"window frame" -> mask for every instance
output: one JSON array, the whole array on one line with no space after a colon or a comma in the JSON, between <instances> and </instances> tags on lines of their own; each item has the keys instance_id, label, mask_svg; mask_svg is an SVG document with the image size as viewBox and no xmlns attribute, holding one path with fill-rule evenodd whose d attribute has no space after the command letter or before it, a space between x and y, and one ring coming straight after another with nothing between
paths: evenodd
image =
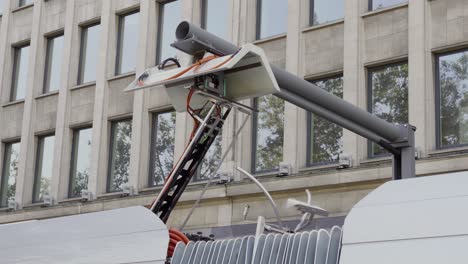
<instances>
[{"instance_id":1,"label":"window frame","mask_svg":"<svg viewBox=\"0 0 468 264\"><path fill-rule=\"evenodd\" d=\"M30 47L30 43L28 40L28 42L17 45L12 45L13 51L13 67L11 77L10 93L9 98L9 102L15 102L20 101L26 99L24 98L20 99L16 99L16 96L18 92L19 67L21 66L20 63L18 55L20 50L27 47L31 48ZM27 94L27 89L28 87L26 85L25 90L26 88L25 95ZM29 63L29 57L28 59L28 65ZM29 56L29 51L28 54ZM26 82L27 84L27 79Z\"/></svg>"},{"instance_id":2,"label":"window frame","mask_svg":"<svg viewBox=\"0 0 468 264\"><path fill-rule=\"evenodd\" d=\"M97 80L84 83L83 81L84 77L84 67L83 62L85 54L83 51L85 44L85 40L87 40L88 39L88 35L87 33L89 28L96 26L101 26L101 22L99 19L98 21L94 21L88 24L80 25L80 44L79 55L78 70L77 81L77 85L81 85L89 83L93 83ZM85 31L86 33L86 39L84 37Z\"/></svg>"},{"instance_id":3,"label":"window frame","mask_svg":"<svg viewBox=\"0 0 468 264\"><path fill-rule=\"evenodd\" d=\"M260 40L261 38L261 24L262 6L262 1L264 0L256 0L256 25L255 40ZM256 99L255 97L254 102Z\"/></svg>"},{"instance_id":4,"label":"window frame","mask_svg":"<svg viewBox=\"0 0 468 264\"><path fill-rule=\"evenodd\" d=\"M4 146L3 152L2 165L0 177L0 208L3 208L8 207L8 199L5 201L7 202L6 206L2 206L1 201L1 200L3 196L2 190L5 188L5 184L9 185L8 184L9 177L7 180L5 170L6 172L7 150L13 148L11 147L15 144L21 144L21 140L16 140L14 141L1 142Z\"/></svg>"},{"instance_id":5,"label":"window frame","mask_svg":"<svg viewBox=\"0 0 468 264\"><path fill-rule=\"evenodd\" d=\"M162 47L161 43L163 34L164 11L165 5L173 2L180 1L178 0L166 0L164 1L159 1L156 3L160 6L158 6L157 30L156 39L156 65L159 65L162 61L161 62L162 56ZM172 64L171 63L170 61L168 65Z\"/></svg>"},{"instance_id":6,"label":"window frame","mask_svg":"<svg viewBox=\"0 0 468 264\"><path fill-rule=\"evenodd\" d=\"M441 98L440 73L440 57L461 53L468 52L468 47L463 47L465 48L436 53L434 55L434 69L435 79L434 77L435 82L434 86L435 92L434 97L435 95L435 126L436 132L435 130L436 149L441 150L457 148L464 147L468 146L468 143L444 146L442 146L441 141L442 137L441 130Z\"/></svg>"},{"instance_id":7,"label":"window frame","mask_svg":"<svg viewBox=\"0 0 468 264\"><path fill-rule=\"evenodd\" d=\"M140 9L138 8L139 9L132 10L128 12L117 14L117 36L116 51L116 55L115 68L114 75L117 76L126 74L131 72L133 71L127 72L120 72L121 70L122 56L122 50L123 36L122 31L123 23L122 23L125 17L138 13L140 13ZM141 21L139 16L139 22ZM135 55L136 57L136 52Z\"/></svg>"},{"instance_id":8,"label":"window frame","mask_svg":"<svg viewBox=\"0 0 468 264\"><path fill-rule=\"evenodd\" d=\"M374 9L373 1L375 0L368 0L368 12L371 12L387 8L392 8L390 7L396 6L400 4L403 4L403 2L399 3L386 6L385 6L381 8ZM403 1L407 3L410 1L408 0Z\"/></svg>"},{"instance_id":9,"label":"window frame","mask_svg":"<svg viewBox=\"0 0 468 264\"><path fill-rule=\"evenodd\" d=\"M78 159L75 159L77 152L78 148L77 145L79 145L79 141L76 141L76 135L77 131L78 133L82 130L90 129L94 128L91 126L84 126L82 127L73 128L72 131L72 145L71 149L70 166L69 178L68 187L68 198L76 198L81 196L79 195L74 196L72 193L72 185L74 178L74 174L76 171L76 166Z\"/></svg>"},{"instance_id":10,"label":"window frame","mask_svg":"<svg viewBox=\"0 0 468 264\"><path fill-rule=\"evenodd\" d=\"M312 112L308 111L307 110L306 119L307 117L306 128L306 167L313 167L329 165L336 164L340 161L339 160L333 161L315 162L311 162L313 152L311 150L313 140L311 136L310 135L313 127L312 124L312 118L314 114ZM310 83L314 84L317 82L333 79L340 78L344 78L344 74L342 73L337 73L339 74L335 74L318 78L319 79L307 79L306 81ZM334 122L326 120L329 122L333 123ZM343 129L344 131L344 128L340 128ZM344 86L343 89L344 91Z\"/></svg>"},{"instance_id":11,"label":"window frame","mask_svg":"<svg viewBox=\"0 0 468 264\"><path fill-rule=\"evenodd\" d=\"M55 147L55 133L48 133L50 134L45 134L37 135L36 153L35 160L34 177L32 197L32 202L34 203L38 203L43 202L43 200L37 199L38 195L38 191L41 191L37 189L40 188L40 183L38 186L39 172L39 166L40 164L42 169L43 155L43 153L41 153L41 148L43 151L44 147L44 139L48 137L54 137L54 149ZM38 158L41 157L41 159Z\"/></svg>"},{"instance_id":12,"label":"window frame","mask_svg":"<svg viewBox=\"0 0 468 264\"><path fill-rule=\"evenodd\" d=\"M116 129L114 124L121 122L131 121L132 129L133 129L133 118L131 117L128 117L120 119L110 120L110 135L109 139L108 158L107 170L106 189L106 193L116 193L121 192L121 190L117 190L111 191L110 188L111 184L112 168L112 160L113 152L112 152L114 144L114 140L113 140L115 133L115 129Z\"/></svg>"},{"instance_id":13,"label":"window frame","mask_svg":"<svg viewBox=\"0 0 468 264\"><path fill-rule=\"evenodd\" d=\"M32 5L35 3L32 1L29 3L28 4L26 0L18 0L18 8L30 5Z\"/></svg>"},{"instance_id":14,"label":"window frame","mask_svg":"<svg viewBox=\"0 0 468 264\"><path fill-rule=\"evenodd\" d=\"M373 93L372 88L373 84L372 79L372 73L387 68L396 66L400 66L406 64L409 66L407 59L403 60L395 61L375 66L370 66L366 68L367 76L367 86L366 93L367 99L366 97L367 111L374 115L373 110ZM373 150L372 146L377 143L372 142L371 140L367 140L367 158L369 159L382 158L391 156L392 153L386 152L379 154L373 154ZM409 76L409 68L408 70L408 78ZM409 105L409 100L408 103ZM409 120L409 115L408 118Z\"/></svg>"},{"instance_id":15,"label":"window frame","mask_svg":"<svg viewBox=\"0 0 468 264\"><path fill-rule=\"evenodd\" d=\"M310 27L315 26L321 25L329 23L334 23L332 22L340 21L344 19L344 15L343 17L328 21L316 24L314 24L314 19L315 5L315 1L317 0L309 0L309 20L308 22ZM345 2L343 2L343 9L345 8L344 6ZM345 1L347 0L342 0ZM368 0L371 1L373 0Z\"/></svg>"},{"instance_id":16,"label":"window frame","mask_svg":"<svg viewBox=\"0 0 468 264\"><path fill-rule=\"evenodd\" d=\"M56 38L63 37L64 39L64 31L61 31L57 33L52 35L47 35L45 36L46 40L46 49L43 78L43 85L42 94L45 94L58 91L62 88L60 86L59 89L51 91L50 88L50 76L51 69L49 68L51 65L52 58L51 57L53 54L53 46L50 41L55 39ZM63 57L63 49L62 51L62 59Z\"/></svg>"},{"instance_id":17,"label":"window frame","mask_svg":"<svg viewBox=\"0 0 468 264\"><path fill-rule=\"evenodd\" d=\"M175 109L171 108L167 109L151 113L151 127L150 136L151 134L150 143L150 151L149 149L150 154L149 156L150 160L148 168L148 182L147 180L148 187L154 187L161 186L163 185L153 184L153 182L154 162L153 162L155 155L155 151L153 151L153 146L157 143L155 142L157 135L157 124L159 115L175 112ZM173 158L173 165L174 167L174 162L175 160ZM176 123L174 123L175 127Z\"/></svg>"}]
</instances>

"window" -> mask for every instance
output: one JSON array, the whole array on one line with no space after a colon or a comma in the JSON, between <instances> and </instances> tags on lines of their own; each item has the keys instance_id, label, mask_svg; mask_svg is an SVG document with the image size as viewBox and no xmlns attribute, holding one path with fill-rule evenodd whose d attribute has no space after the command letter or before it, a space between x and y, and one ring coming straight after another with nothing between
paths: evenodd
<instances>
[{"instance_id":1,"label":"window","mask_svg":"<svg viewBox=\"0 0 468 264\"><path fill-rule=\"evenodd\" d=\"M464 145L468 144L468 73L467 69L468 65L468 50L445 54L443 54L437 57L436 69L437 75L436 89L437 107L437 128L438 147L440 148Z\"/></svg>"},{"instance_id":2,"label":"window","mask_svg":"<svg viewBox=\"0 0 468 264\"><path fill-rule=\"evenodd\" d=\"M256 38L261 39L280 34L285 33L287 29L288 0L257 0L257 34Z\"/></svg>"},{"instance_id":3,"label":"window","mask_svg":"<svg viewBox=\"0 0 468 264\"><path fill-rule=\"evenodd\" d=\"M213 142L201 163L198 169L198 173L194 177L193 181L201 181L208 180L210 176L214 179L216 175L213 175L218 167L221 161L222 153L222 129Z\"/></svg>"},{"instance_id":4,"label":"window","mask_svg":"<svg viewBox=\"0 0 468 264\"><path fill-rule=\"evenodd\" d=\"M92 128L87 128L83 129L73 130L72 156L71 171L69 187L69 197L80 197L82 190L87 190L90 165L91 144L92 140Z\"/></svg>"},{"instance_id":5,"label":"window","mask_svg":"<svg viewBox=\"0 0 468 264\"><path fill-rule=\"evenodd\" d=\"M28 77L29 55L29 45L25 46L19 47L14 47L14 65L12 79L12 85L10 97L10 101L15 101L24 99L26 94L27 81Z\"/></svg>"},{"instance_id":6,"label":"window","mask_svg":"<svg viewBox=\"0 0 468 264\"><path fill-rule=\"evenodd\" d=\"M254 99L254 106L260 111L253 117L253 144L254 148L253 154L252 171L257 173L260 172L266 172L278 169L279 165L283 158L284 114L284 101L272 95L265 96Z\"/></svg>"},{"instance_id":7,"label":"window","mask_svg":"<svg viewBox=\"0 0 468 264\"><path fill-rule=\"evenodd\" d=\"M8 207L8 200L15 197L16 185L16 179L18 171L18 167L20 146L19 141L14 143L6 143L5 146L4 159L2 177L0 183L0 207Z\"/></svg>"},{"instance_id":8,"label":"window","mask_svg":"<svg viewBox=\"0 0 468 264\"><path fill-rule=\"evenodd\" d=\"M308 165L326 164L329 163L337 162L342 151L343 144L342 139L343 133L343 129L334 123L309 113L308 116L308 150L307 154L308 160ZM343 77L341 76L316 81L312 82L319 87L341 98L343 97Z\"/></svg>"},{"instance_id":9,"label":"window","mask_svg":"<svg viewBox=\"0 0 468 264\"><path fill-rule=\"evenodd\" d=\"M396 5L402 3L408 2L408 0L369 0L369 11L375 10L391 6Z\"/></svg>"},{"instance_id":10,"label":"window","mask_svg":"<svg viewBox=\"0 0 468 264\"><path fill-rule=\"evenodd\" d=\"M173 111L168 112L154 113L152 119L152 136L151 138L150 165L149 186L162 185L166 177L172 169L174 160L175 130L176 113Z\"/></svg>"},{"instance_id":11,"label":"window","mask_svg":"<svg viewBox=\"0 0 468 264\"><path fill-rule=\"evenodd\" d=\"M33 3L33 0L19 0L18 5L20 7L28 5Z\"/></svg>"},{"instance_id":12,"label":"window","mask_svg":"<svg viewBox=\"0 0 468 264\"><path fill-rule=\"evenodd\" d=\"M47 39L47 49L45 69L44 80L44 93L49 93L47 92L55 91L60 89L61 73L62 75L61 69L62 69L64 36L62 35L53 37Z\"/></svg>"},{"instance_id":13,"label":"window","mask_svg":"<svg viewBox=\"0 0 468 264\"><path fill-rule=\"evenodd\" d=\"M407 63L400 63L372 69L369 70L369 86L368 109L370 112L387 121L393 123L403 124L408 122L408 67ZM369 157L386 154L385 150L376 144L369 144Z\"/></svg>"},{"instance_id":14,"label":"window","mask_svg":"<svg viewBox=\"0 0 468 264\"><path fill-rule=\"evenodd\" d=\"M83 27L81 31L81 45L79 67L78 80L78 84L81 84L96 81L96 59L98 56L101 27L100 24L94 24L94 25Z\"/></svg>"},{"instance_id":15,"label":"window","mask_svg":"<svg viewBox=\"0 0 468 264\"><path fill-rule=\"evenodd\" d=\"M229 0L203 0L203 19L202 23L204 28L208 31L216 35L221 38L226 39L228 38L229 9L230 10L229 4Z\"/></svg>"},{"instance_id":16,"label":"window","mask_svg":"<svg viewBox=\"0 0 468 264\"><path fill-rule=\"evenodd\" d=\"M117 54L116 75L125 73L135 71L136 67L136 62L137 48L139 36L138 37L139 27L139 12L129 14L125 15L119 17L118 43L117 48Z\"/></svg>"},{"instance_id":17,"label":"window","mask_svg":"<svg viewBox=\"0 0 468 264\"><path fill-rule=\"evenodd\" d=\"M131 142L132 126L132 121L130 118L129 120L117 121L112 122L111 127L110 159L109 173L107 189L108 192L114 192L122 190L122 185L128 182L129 171L130 157Z\"/></svg>"},{"instance_id":18,"label":"window","mask_svg":"<svg viewBox=\"0 0 468 264\"><path fill-rule=\"evenodd\" d=\"M341 19L344 17L344 0L311 0L310 3L311 12L310 13L310 25L316 25L325 23Z\"/></svg>"},{"instance_id":19,"label":"window","mask_svg":"<svg viewBox=\"0 0 468 264\"><path fill-rule=\"evenodd\" d=\"M174 42L175 38L175 31L178 25L181 21L181 1L167 1L160 4L159 13L159 28L158 41L157 64L167 58L176 56L176 50L169 45Z\"/></svg>"},{"instance_id":20,"label":"window","mask_svg":"<svg viewBox=\"0 0 468 264\"><path fill-rule=\"evenodd\" d=\"M38 202L43 201L44 195L50 194L50 186L52 177L53 167L54 146L55 136L51 135L52 136L42 136L38 138L37 154L36 159L35 179L33 197L33 202Z\"/></svg>"}]
</instances>

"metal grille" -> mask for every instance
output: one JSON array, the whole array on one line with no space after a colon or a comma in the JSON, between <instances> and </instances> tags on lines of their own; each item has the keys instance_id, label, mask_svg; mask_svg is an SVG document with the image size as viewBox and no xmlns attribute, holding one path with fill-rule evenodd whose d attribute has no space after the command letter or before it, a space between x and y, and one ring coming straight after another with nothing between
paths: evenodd
<instances>
[{"instance_id":1,"label":"metal grille","mask_svg":"<svg viewBox=\"0 0 468 264\"><path fill-rule=\"evenodd\" d=\"M248 236L229 240L191 242L186 245L182 243L177 244L171 263L174 264L193 264L197 263L218 264L303 264L307 263L322 264L337 264L341 245L342 231L340 227L336 226L329 231L322 229L309 232L303 232L292 234L275 234L261 235L256 238L253 236Z\"/></svg>"}]
</instances>

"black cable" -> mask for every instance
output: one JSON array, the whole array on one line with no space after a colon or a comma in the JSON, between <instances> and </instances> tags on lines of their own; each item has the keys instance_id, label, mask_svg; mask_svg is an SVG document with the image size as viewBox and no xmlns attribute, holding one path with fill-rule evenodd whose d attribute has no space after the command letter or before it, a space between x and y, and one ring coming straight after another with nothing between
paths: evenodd
<instances>
[{"instance_id":1,"label":"black cable","mask_svg":"<svg viewBox=\"0 0 468 264\"><path fill-rule=\"evenodd\" d=\"M174 62L177 66L179 69L181 66L179 62L176 58L168 58L166 59L158 65L158 69L161 70L163 70L168 62L170 61Z\"/></svg>"}]
</instances>

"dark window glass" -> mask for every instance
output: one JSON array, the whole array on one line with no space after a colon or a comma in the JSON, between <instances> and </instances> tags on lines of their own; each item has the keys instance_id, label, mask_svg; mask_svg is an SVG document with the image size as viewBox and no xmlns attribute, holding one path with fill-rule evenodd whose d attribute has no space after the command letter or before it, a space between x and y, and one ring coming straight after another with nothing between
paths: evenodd
<instances>
[{"instance_id":1,"label":"dark window glass","mask_svg":"<svg viewBox=\"0 0 468 264\"><path fill-rule=\"evenodd\" d=\"M136 62L137 48L139 36L139 12L134 13L122 16L119 17L119 23L118 42L116 74L120 74L135 71L136 67Z\"/></svg>"},{"instance_id":2,"label":"dark window glass","mask_svg":"<svg viewBox=\"0 0 468 264\"><path fill-rule=\"evenodd\" d=\"M253 165L252 172L264 172L278 169L280 163L283 159L283 147L284 125L284 101L273 95L268 95L255 99L255 106L259 111L254 117L254 134L253 140L254 142Z\"/></svg>"},{"instance_id":3,"label":"dark window glass","mask_svg":"<svg viewBox=\"0 0 468 264\"><path fill-rule=\"evenodd\" d=\"M406 64L400 64L387 66L369 70L370 97L369 104L369 111L379 117L389 122L394 123L403 124L408 122L408 65ZM370 144L370 157L385 154L385 150L376 144Z\"/></svg>"},{"instance_id":4,"label":"dark window glass","mask_svg":"<svg viewBox=\"0 0 468 264\"><path fill-rule=\"evenodd\" d=\"M20 100L25 98L27 85L29 60L29 46L30 45L26 46L14 48L14 66L12 80L12 88L11 90L10 101L15 101Z\"/></svg>"},{"instance_id":5,"label":"dark window glass","mask_svg":"<svg viewBox=\"0 0 468 264\"><path fill-rule=\"evenodd\" d=\"M342 151L343 143L342 141L343 129L339 126L318 116L309 113L309 135L308 139L309 141L308 158L309 165L337 162ZM336 77L313 82L317 86L341 98L343 97L343 77Z\"/></svg>"},{"instance_id":6,"label":"dark window glass","mask_svg":"<svg viewBox=\"0 0 468 264\"><path fill-rule=\"evenodd\" d=\"M228 27L229 11L230 9L229 4L229 0L203 0L203 25L206 30L224 39L228 39Z\"/></svg>"},{"instance_id":7,"label":"dark window glass","mask_svg":"<svg viewBox=\"0 0 468 264\"><path fill-rule=\"evenodd\" d=\"M387 7L395 5L402 3L408 2L408 0L369 0L369 9L370 11Z\"/></svg>"},{"instance_id":8,"label":"dark window glass","mask_svg":"<svg viewBox=\"0 0 468 264\"><path fill-rule=\"evenodd\" d=\"M158 56L158 63L162 61L167 58L176 56L176 50L169 45L175 41L175 31L178 25L181 21L181 1L169 1L160 4L159 17L159 23Z\"/></svg>"},{"instance_id":9,"label":"dark window glass","mask_svg":"<svg viewBox=\"0 0 468 264\"><path fill-rule=\"evenodd\" d=\"M69 197L76 197L80 196L83 190L87 190L89 174L90 166L91 143L92 141L92 128L86 128L73 131L72 157L71 170L71 176L69 186Z\"/></svg>"},{"instance_id":10,"label":"dark window glass","mask_svg":"<svg viewBox=\"0 0 468 264\"><path fill-rule=\"evenodd\" d=\"M287 29L288 0L257 0L257 39L261 39L280 34L285 33Z\"/></svg>"},{"instance_id":11,"label":"dark window glass","mask_svg":"<svg viewBox=\"0 0 468 264\"><path fill-rule=\"evenodd\" d=\"M8 207L8 200L15 197L16 185L16 179L18 171L19 154L20 148L20 142L14 143L6 143L5 146L3 169L0 187L1 187L0 192L0 207Z\"/></svg>"},{"instance_id":12,"label":"dark window glass","mask_svg":"<svg viewBox=\"0 0 468 264\"><path fill-rule=\"evenodd\" d=\"M468 144L468 51L451 54L443 55L438 58L438 86L439 102L438 117L439 121L438 142L440 147L445 147Z\"/></svg>"},{"instance_id":13,"label":"dark window glass","mask_svg":"<svg viewBox=\"0 0 468 264\"><path fill-rule=\"evenodd\" d=\"M131 144L132 124L132 120L125 120L123 121L118 121L112 122L111 129L110 161L108 183L107 191L109 192L122 191L122 185L128 182Z\"/></svg>"},{"instance_id":14,"label":"dark window glass","mask_svg":"<svg viewBox=\"0 0 468 264\"><path fill-rule=\"evenodd\" d=\"M151 150L150 175L149 178L149 186L162 185L170 172L174 164L175 128L176 113L172 110L171 112L159 113L153 115L152 127Z\"/></svg>"},{"instance_id":15,"label":"dark window glass","mask_svg":"<svg viewBox=\"0 0 468 264\"><path fill-rule=\"evenodd\" d=\"M50 195L50 187L52 176L53 170L53 166L54 146L55 136L50 136L38 137L38 143L36 161L36 171L34 187L33 202L38 202L43 201L44 195Z\"/></svg>"},{"instance_id":16,"label":"dark window glass","mask_svg":"<svg viewBox=\"0 0 468 264\"><path fill-rule=\"evenodd\" d=\"M52 38L48 38L47 45L46 63L44 79L44 93L59 90L62 72L61 71L62 67L63 53L64 35L54 37Z\"/></svg>"},{"instance_id":17,"label":"dark window glass","mask_svg":"<svg viewBox=\"0 0 468 264\"><path fill-rule=\"evenodd\" d=\"M98 56L100 35L102 25L98 24L82 28L81 39L80 61L79 65L79 69L78 84L88 83L96 80L96 61Z\"/></svg>"},{"instance_id":18,"label":"dark window glass","mask_svg":"<svg viewBox=\"0 0 468 264\"><path fill-rule=\"evenodd\" d=\"M315 25L324 23L344 18L344 0L311 0L310 4L311 6L310 25Z\"/></svg>"},{"instance_id":19,"label":"dark window glass","mask_svg":"<svg viewBox=\"0 0 468 264\"><path fill-rule=\"evenodd\" d=\"M216 178L214 177L218 176L213 174L217 172L216 170L221 162L222 152L222 133L219 133L213 142L199 167L199 172L194 176L194 181L201 181L208 180L210 176L212 178Z\"/></svg>"},{"instance_id":20,"label":"dark window glass","mask_svg":"<svg viewBox=\"0 0 468 264\"><path fill-rule=\"evenodd\" d=\"M19 7L27 5L33 3L33 0L19 0L18 3L18 5Z\"/></svg>"}]
</instances>

